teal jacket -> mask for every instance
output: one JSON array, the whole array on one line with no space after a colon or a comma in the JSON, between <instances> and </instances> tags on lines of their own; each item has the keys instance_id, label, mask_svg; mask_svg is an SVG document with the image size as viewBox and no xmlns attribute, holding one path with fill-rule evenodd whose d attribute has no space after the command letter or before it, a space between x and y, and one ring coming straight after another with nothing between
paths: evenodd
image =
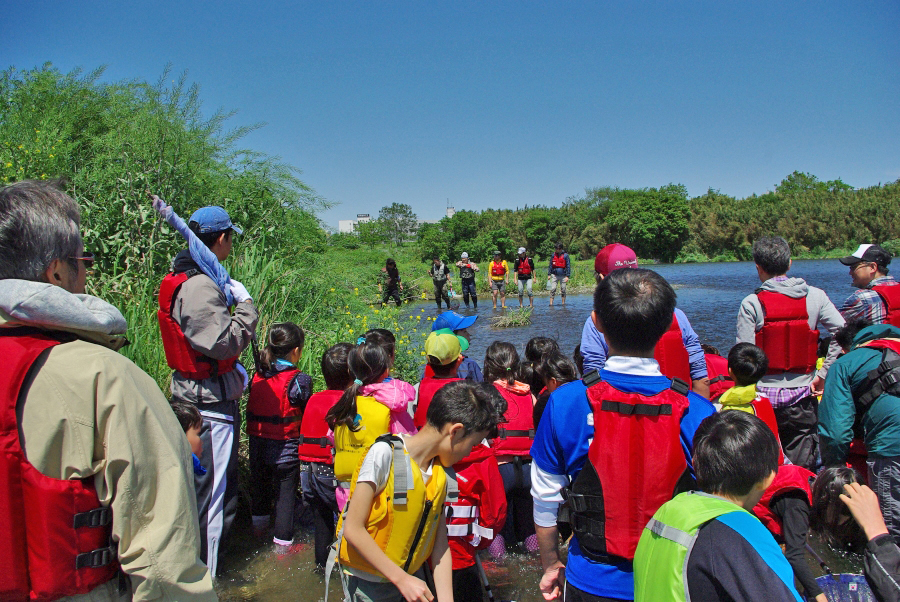
<instances>
[{"instance_id":1,"label":"teal jacket","mask_svg":"<svg viewBox=\"0 0 900 602\"><path fill-rule=\"evenodd\" d=\"M851 393L866 380L867 373L879 365L882 355L881 350L857 346L868 341L885 338L900 338L900 328L882 324L866 327L857 334L853 342L853 348L833 364L827 376L824 392L819 408L819 431L823 465L843 464L846 460L849 445L853 437L853 425L856 418L856 408ZM874 400L861 419L865 442L869 455L882 458L900 456L900 397L884 394Z\"/></svg>"}]
</instances>

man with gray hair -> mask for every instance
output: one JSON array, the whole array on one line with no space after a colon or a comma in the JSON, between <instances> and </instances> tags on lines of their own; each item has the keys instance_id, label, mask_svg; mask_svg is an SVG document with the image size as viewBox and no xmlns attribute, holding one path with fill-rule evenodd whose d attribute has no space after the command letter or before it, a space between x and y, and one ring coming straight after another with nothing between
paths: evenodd
<instances>
[{"instance_id":1,"label":"man with gray hair","mask_svg":"<svg viewBox=\"0 0 900 602\"><path fill-rule=\"evenodd\" d=\"M774 409L784 453L795 464L814 470L819 462L817 424L818 418L817 395L821 395L827 370L840 354L839 346L832 341L821 369L816 370L819 325L833 333L844 325L844 320L823 290L808 285L802 278L793 278L786 275L791 265L790 247L782 237L763 237L753 244L753 256L761 286L742 300L737 319L737 342L753 343L764 350L769 360L769 372L757 385L758 392L770 399Z\"/></svg>"},{"instance_id":2,"label":"man with gray hair","mask_svg":"<svg viewBox=\"0 0 900 602\"><path fill-rule=\"evenodd\" d=\"M0 599L49 599L85 595L94 600L145 599L216 600L208 570L199 559L200 540L192 479L193 470L190 446L159 387L151 377L116 351L125 345L126 321L118 309L98 298L85 294L86 268L95 258L83 249L78 204L53 182L25 181L0 189L0 396L0 440L6 452L0 485L0 507L4 508L0 531L4 570L0 576ZM120 567L126 579L118 579Z\"/></svg>"}]
</instances>

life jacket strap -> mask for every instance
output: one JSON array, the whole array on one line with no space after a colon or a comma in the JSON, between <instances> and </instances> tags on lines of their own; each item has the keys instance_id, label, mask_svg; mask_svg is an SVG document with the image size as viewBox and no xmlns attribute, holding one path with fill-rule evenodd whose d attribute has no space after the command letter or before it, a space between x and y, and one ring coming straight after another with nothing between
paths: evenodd
<instances>
[{"instance_id":1,"label":"life jacket strap","mask_svg":"<svg viewBox=\"0 0 900 602\"><path fill-rule=\"evenodd\" d=\"M633 404L603 400L600 410L618 413L623 415L654 416L666 415L667 416L672 415L672 408L671 404Z\"/></svg>"},{"instance_id":2,"label":"life jacket strap","mask_svg":"<svg viewBox=\"0 0 900 602\"><path fill-rule=\"evenodd\" d=\"M602 379L599 374L598 370L592 370L584 375L582 379L583 382L586 387L590 387L597 384L602 381Z\"/></svg>"},{"instance_id":3,"label":"life jacket strap","mask_svg":"<svg viewBox=\"0 0 900 602\"><path fill-rule=\"evenodd\" d=\"M651 519L646 527L652 532L657 535L682 546L689 549L694 541L695 537L686 532L671 526L665 524L655 519Z\"/></svg>"},{"instance_id":4,"label":"life jacket strap","mask_svg":"<svg viewBox=\"0 0 900 602\"><path fill-rule=\"evenodd\" d=\"M480 515L480 509L476 506L468 506L448 504L446 507L447 511L447 518L478 518Z\"/></svg>"},{"instance_id":5,"label":"life jacket strap","mask_svg":"<svg viewBox=\"0 0 900 602\"><path fill-rule=\"evenodd\" d=\"M117 545L112 542L109 546L77 555L75 561L75 569L90 568L97 568L105 566L117 560Z\"/></svg>"},{"instance_id":6,"label":"life jacket strap","mask_svg":"<svg viewBox=\"0 0 900 602\"><path fill-rule=\"evenodd\" d=\"M479 524L474 522L472 523L459 524L451 525L447 525L447 535L453 537L467 537L475 534L479 538L492 539L494 536L494 531Z\"/></svg>"},{"instance_id":7,"label":"life jacket strap","mask_svg":"<svg viewBox=\"0 0 900 602\"><path fill-rule=\"evenodd\" d=\"M855 395L857 401L863 408L867 408L876 399L881 395L892 390L900 383L900 355L890 349L882 349L882 359L877 368L868 372L866 379Z\"/></svg>"},{"instance_id":8,"label":"life jacket strap","mask_svg":"<svg viewBox=\"0 0 900 602\"><path fill-rule=\"evenodd\" d=\"M92 510L80 513L74 515L74 529L85 527L101 527L110 524L112 519L112 509L109 507L100 507Z\"/></svg>"},{"instance_id":9,"label":"life jacket strap","mask_svg":"<svg viewBox=\"0 0 900 602\"><path fill-rule=\"evenodd\" d=\"M273 424L290 424L295 422L299 422L302 420L302 416L289 416L285 417L281 416L265 416L247 412L247 418L248 422L250 421Z\"/></svg>"},{"instance_id":10,"label":"life jacket strap","mask_svg":"<svg viewBox=\"0 0 900 602\"><path fill-rule=\"evenodd\" d=\"M502 427L498 427L498 438L504 439L510 437L527 437L531 439L535 439L535 429L521 430L508 430Z\"/></svg>"},{"instance_id":11,"label":"life jacket strap","mask_svg":"<svg viewBox=\"0 0 900 602\"><path fill-rule=\"evenodd\" d=\"M574 493L568 488L563 490L565 499L570 512L579 514L587 512L603 513L604 509L603 499L601 496L580 494Z\"/></svg>"},{"instance_id":12,"label":"life jacket strap","mask_svg":"<svg viewBox=\"0 0 900 602\"><path fill-rule=\"evenodd\" d=\"M711 385L720 382L728 380L729 381L733 381L733 380L730 376L724 375L719 375L709 379L709 384Z\"/></svg>"},{"instance_id":13,"label":"life jacket strap","mask_svg":"<svg viewBox=\"0 0 900 602\"><path fill-rule=\"evenodd\" d=\"M327 437L308 437L301 435L299 437L299 445L307 444L318 445L323 448L328 446L329 444Z\"/></svg>"}]
</instances>

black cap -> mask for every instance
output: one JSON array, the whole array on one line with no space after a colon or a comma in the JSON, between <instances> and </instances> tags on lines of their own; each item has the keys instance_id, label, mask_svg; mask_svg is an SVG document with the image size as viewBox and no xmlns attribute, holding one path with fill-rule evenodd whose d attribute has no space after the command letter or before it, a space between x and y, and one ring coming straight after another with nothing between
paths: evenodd
<instances>
[{"instance_id":1,"label":"black cap","mask_svg":"<svg viewBox=\"0 0 900 602\"><path fill-rule=\"evenodd\" d=\"M841 263L848 266L854 265L860 262L872 262L883 268L891 263L892 255L884 249L878 245L872 244L861 244L853 254L840 258Z\"/></svg>"}]
</instances>

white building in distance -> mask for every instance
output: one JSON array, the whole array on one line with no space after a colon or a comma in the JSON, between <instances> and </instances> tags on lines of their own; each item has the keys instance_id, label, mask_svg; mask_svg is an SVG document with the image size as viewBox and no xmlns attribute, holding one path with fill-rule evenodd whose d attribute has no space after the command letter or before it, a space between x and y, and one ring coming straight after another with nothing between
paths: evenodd
<instances>
[{"instance_id":1,"label":"white building in distance","mask_svg":"<svg viewBox=\"0 0 900 602\"><path fill-rule=\"evenodd\" d=\"M370 214L357 214L356 219L339 220L338 227L338 233L355 233L355 228L358 223L367 223L372 219ZM455 215L455 208L449 205L446 210L446 217L451 218ZM440 220L417 220L419 226L426 223L436 223Z\"/></svg>"}]
</instances>

